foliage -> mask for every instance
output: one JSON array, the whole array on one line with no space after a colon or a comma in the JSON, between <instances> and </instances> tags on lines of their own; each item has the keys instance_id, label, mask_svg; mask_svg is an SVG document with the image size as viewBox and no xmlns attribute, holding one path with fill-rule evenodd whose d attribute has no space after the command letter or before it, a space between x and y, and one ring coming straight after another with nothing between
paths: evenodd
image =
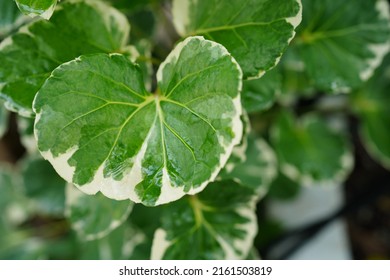
<instances>
[{"instance_id":1,"label":"foliage","mask_svg":"<svg viewBox=\"0 0 390 280\"><path fill-rule=\"evenodd\" d=\"M262 199L288 199L298 194L301 187L330 187L344 183L353 168L353 147L347 130L351 116L358 117L362 138L370 154L388 168L390 163L389 57L385 58L390 48L390 25L389 6L385 0L347 0L342 2L313 0L249 0L242 1L202 0L143 1L101 0L48 0L22 1L0 0L0 137L7 132L8 116L18 114L17 121L20 137L27 151L15 166L0 165L0 208L4 214L0 221L0 258L30 259L39 258L113 259L244 259L257 257L254 241L258 231L256 205ZM300 105L310 100L309 108Z\"/></svg>"}]
</instances>

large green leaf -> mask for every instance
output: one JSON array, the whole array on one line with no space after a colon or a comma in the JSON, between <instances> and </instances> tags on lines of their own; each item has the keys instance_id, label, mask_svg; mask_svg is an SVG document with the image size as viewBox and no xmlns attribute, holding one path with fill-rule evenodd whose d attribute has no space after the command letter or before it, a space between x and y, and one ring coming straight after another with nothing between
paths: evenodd
<instances>
[{"instance_id":1,"label":"large green leaf","mask_svg":"<svg viewBox=\"0 0 390 280\"><path fill-rule=\"evenodd\" d=\"M303 117L298 121L289 112L282 112L271 130L271 140L277 154L281 171L293 180L300 183L305 186L312 186L313 184L328 185L334 182L343 182L351 170L353 165L353 159L349 144L345 135L340 132L333 131L320 117L313 115L307 115Z\"/></svg>"},{"instance_id":2,"label":"large green leaf","mask_svg":"<svg viewBox=\"0 0 390 280\"><path fill-rule=\"evenodd\" d=\"M60 177L58 175L50 164L41 157L35 156L31 156L22 161L22 174L23 178L25 195L33 201L37 210L42 213L60 216L63 216L65 207L65 188L66 182Z\"/></svg>"},{"instance_id":3,"label":"large green leaf","mask_svg":"<svg viewBox=\"0 0 390 280\"><path fill-rule=\"evenodd\" d=\"M3 41L0 45L0 97L6 100L6 107L25 116L32 116L32 102L36 93L53 70L62 63L72 60L83 54L120 52L128 42L129 26L124 15L100 1L88 1L84 2L76 1L67 1L56 11L50 21L40 20L22 28L19 32Z\"/></svg>"},{"instance_id":4,"label":"large green leaf","mask_svg":"<svg viewBox=\"0 0 390 280\"><path fill-rule=\"evenodd\" d=\"M174 24L179 34L184 37L191 35L202 35L223 45L228 49L238 62L243 70L244 78L254 78L259 77L276 64L284 51L295 34L294 30L299 24L301 20L301 7L300 0L236 0L232 1L216 0L173 0L173 18Z\"/></svg>"},{"instance_id":5,"label":"large green leaf","mask_svg":"<svg viewBox=\"0 0 390 280\"><path fill-rule=\"evenodd\" d=\"M66 215L70 220L72 228L77 231L83 240L90 240L99 239L104 237L117 228L126 220L131 212L133 205L133 203L129 201L117 201L108 198L99 193L93 196L87 195L83 193L71 184L67 185L66 198Z\"/></svg>"},{"instance_id":6,"label":"large green leaf","mask_svg":"<svg viewBox=\"0 0 390 280\"><path fill-rule=\"evenodd\" d=\"M21 12L32 17L39 16L45 19L49 19L52 15L54 11L55 7L57 3L57 0L15 0L15 1Z\"/></svg>"},{"instance_id":7,"label":"large green leaf","mask_svg":"<svg viewBox=\"0 0 390 280\"><path fill-rule=\"evenodd\" d=\"M384 56L389 51L390 41L389 5L386 0L347 0L343 1L325 0L303 0L303 21L298 29L295 43L292 47L296 48L305 65L305 69L317 87L322 90L341 91L347 91L360 85L371 76L376 67L378 67Z\"/></svg>"},{"instance_id":8,"label":"large green leaf","mask_svg":"<svg viewBox=\"0 0 390 280\"><path fill-rule=\"evenodd\" d=\"M220 176L224 179L232 179L237 180L241 184L251 188L261 197L265 195L268 190L270 184L275 177L277 172L277 168L276 157L273 151L263 139L254 137L256 136L249 134L248 145L245 152L245 161L234 165L232 169L224 168Z\"/></svg>"},{"instance_id":9,"label":"large green leaf","mask_svg":"<svg viewBox=\"0 0 390 280\"><path fill-rule=\"evenodd\" d=\"M167 205L163 212L162 221L162 227L156 231L152 248L152 259L245 259L252 248L253 244L253 240L257 232L257 227L256 216L254 210L255 206L254 199L256 195L253 189L243 186L230 180L212 183L206 190L195 196L189 196L174 203Z\"/></svg>"},{"instance_id":10,"label":"large green leaf","mask_svg":"<svg viewBox=\"0 0 390 280\"><path fill-rule=\"evenodd\" d=\"M149 205L156 205L176 200L187 193L194 194L204 189L208 183L214 179L229 157L234 146L240 142L242 133L240 94L241 84L241 72L238 65L222 45L197 37L192 37L179 44L160 67L157 74L159 88L155 94L148 93L144 86L141 70L122 55L99 54L81 57L57 68L38 93L34 103L34 109L37 114L35 129L39 149L45 158L49 160L61 176L80 187L83 192L93 194L99 191L112 199L129 199Z\"/></svg>"},{"instance_id":11,"label":"large green leaf","mask_svg":"<svg viewBox=\"0 0 390 280\"><path fill-rule=\"evenodd\" d=\"M390 111L389 107L390 101L390 56L387 56L382 66L378 68L375 74L363 88L353 93L352 97L353 103L352 103L355 110L361 119L361 132L363 141L365 146L372 156L381 162L385 167L390 168Z\"/></svg>"}]
</instances>

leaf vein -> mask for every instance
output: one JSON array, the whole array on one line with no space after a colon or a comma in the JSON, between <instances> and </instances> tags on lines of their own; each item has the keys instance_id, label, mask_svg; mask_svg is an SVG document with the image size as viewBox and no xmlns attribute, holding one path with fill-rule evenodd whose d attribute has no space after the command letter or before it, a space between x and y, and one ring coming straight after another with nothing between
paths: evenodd
<instances>
[{"instance_id":1,"label":"leaf vein","mask_svg":"<svg viewBox=\"0 0 390 280\"><path fill-rule=\"evenodd\" d=\"M207 119L203 117L199 114L183 104L180 103L169 99L166 99L163 101L174 104L183 108L187 110L194 115L200 119L207 124L214 132L218 132L217 131L213 125Z\"/></svg>"},{"instance_id":2,"label":"leaf vein","mask_svg":"<svg viewBox=\"0 0 390 280\"><path fill-rule=\"evenodd\" d=\"M190 151L194 160L194 161L198 162L198 161L195 155L194 150L176 131L163 120L163 123L168 129L177 139L181 141L184 146Z\"/></svg>"}]
</instances>

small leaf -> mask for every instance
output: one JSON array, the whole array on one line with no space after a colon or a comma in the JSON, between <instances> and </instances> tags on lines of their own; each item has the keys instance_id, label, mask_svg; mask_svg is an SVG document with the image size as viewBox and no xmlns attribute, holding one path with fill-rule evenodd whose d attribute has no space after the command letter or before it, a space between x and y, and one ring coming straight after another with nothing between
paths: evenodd
<instances>
[{"instance_id":1,"label":"small leaf","mask_svg":"<svg viewBox=\"0 0 390 280\"><path fill-rule=\"evenodd\" d=\"M167 205L163 212L162 221L162 227L156 231L152 248L152 259L245 259L252 248L254 238L257 232L257 228L254 199L255 193L252 188L244 187L233 181L228 180L219 182L212 183L206 190L195 196L190 196L171 204Z\"/></svg>"},{"instance_id":2,"label":"small leaf","mask_svg":"<svg viewBox=\"0 0 390 280\"><path fill-rule=\"evenodd\" d=\"M221 45L198 37L192 37L179 44L160 67L157 73L159 89L154 95L146 91L140 69L123 56L99 54L81 57L57 68L38 93L34 103L34 109L37 114L35 128L39 149L45 158L49 160L61 176L88 194L94 194L100 191L108 197L120 200L129 199L151 206L170 202L178 199L187 193L192 194L202 191L210 181L214 180L218 173L225 164L235 146L241 141L242 133L240 94L241 84L241 73L238 65Z\"/></svg>"},{"instance_id":3,"label":"small leaf","mask_svg":"<svg viewBox=\"0 0 390 280\"><path fill-rule=\"evenodd\" d=\"M102 238L106 236L125 222L131 212L134 203L127 201L119 201L111 200L99 193L93 196L87 195L84 194L75 187L69 184L66 191L66 215L70 221L73 229L81 236L83 240L89 241Z\"/></svg>"},{"instance_id":4,"label":"small leaf","mask_svg":"<svg viewBox=\"0 0 390 280\"><path fill-rule=\"evenodd\" d=\"M340 91L347 92L351 89L359 86L372 75L374 70L379 66L383 58L390 49L390 23L389 6L386 0L348 0L344 1L322 0L303 0L303 21L299 28L292 48L296 48L305 66L306 71L318 88L326 91L330 90L335 92Z\"/></svg>"},{"instance_id":5,"label":"small leaf","mask_svg":"<svg viewBox=\"0 0 390 280\"><path fill-rule=\"evenodd\" d=\"M45 19L49 19L52 15L54 11L56 4L57 4L57 0L15 0L15 1L21 12L27 15L32 17L39 16Z\"/></svg>"},{"instance_id":6,"label":"small leaf","mask_svg":"<svg viewBox=\"0 0 390 280\"><path fill-rule=\"evenodd\" d=\"M19 32L3 41L0 45L0 97L6 100L5 104L8 109L28 117L33 115L32 108L32 102L38 90L56 67L83 54L120 52L128 41L129 26L124 15L100 1L72 1L63 3L55 13L49 22L42 20L34 22L22 28Z\"/></svg>"},{"instance_id":7,"label":"small leaf","mask_svg":"<svg viewBox=\"0 0 390 280\"><path fill-rule=\"evenodd\" d=\"M35 208L45 214L49 214L61 216L63 215L65 207L65 188L66 182L60 177L58 175L50 164L50 163L40 157L32 156L24 160L22 164L22 173L24 185L25 195L34 201Z\"/></svg>"},{"instance_id":8,"label":"small leaf","mask_svg":"<svg viewBox=\"0 0 390 280\"><path fill-rule=\"evenodd\" d=\"M260 112L264 111L270 108L274 103L277 96L281 94L282 90L282 78L279 72L274 69L265 74L264 76L259 79L246 81L245 80L243 84L242 99L243 108L249 113Z\"/></svg>"},{"instance_id":9,"label":"small leaf","mask_svg":"<svg viewBox=\"0 0 390 280\"><path fill-rule=\"evenodd\" d=\"M312 115L306 115L297 122L289 112L282 112L271 130L271 142L276 151L281 171L291 179L305 186L310 186L314 184L325 185L329 185L333 182L343 182L351 170L353 165L353 159L349 144L346 138L342 133L333 131L318 116Z\"/></svg>"},{"instance_id":10,"label":"small leaf","mask_svg":"<svg viewBox=\"0 0 390 280\"><path fill-rule=\"evenodd\" d=\"M272 1L264 0L227 1L221 0L173 0L173 22L179 34L183 37L191 35L202 35L206 38L217 42L225 46L238 62L243 70L244 78L256 78L260 76L277 64L278 60L286 49L290 41L295 35L294 29L298 26L301 20L301 5L300 0L276 0Z\"/></svg>"},{"instance_id":11,"label":"small leaf","mask_svg":"<svg viewBox=\"0 0 390 280\"><path fill-rule=\"evenodd\" d=\"M277 169L276 156L271 148L263 139L254 137L251 133L248 138L248 146L245 152L245 156L246 160L244 162L236 164L232 170L224 169L221 175L222 179L232 179L237 180L241 184L251 188L258 194L259 198L264 196L267 192L270 184L276 175Z\"/></svg>"},{"instance_id":12,"label":"small leaf","mask_svg":"<svg viewBox=\"0 0 390 280\"><path fill-rule=\"evenodd\" d=\"M352 104L361 121L361 125L360 130L365 147L371 155L382 163L385 167L390 168L390 134L390 112L389 108L390 100L390 56L388 55L380 68L378 68L374 76L362 88L352 94Z\"/></svg>"}]
</instances>

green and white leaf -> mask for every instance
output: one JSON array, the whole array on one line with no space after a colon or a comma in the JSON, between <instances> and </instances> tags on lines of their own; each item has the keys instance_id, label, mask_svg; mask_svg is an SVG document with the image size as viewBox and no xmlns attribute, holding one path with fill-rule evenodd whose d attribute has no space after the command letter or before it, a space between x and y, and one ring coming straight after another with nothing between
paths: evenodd
<instances>
[{"instance_id":1,"label":"green and white leaf","mask_svg":"<svg viewBox=\"0 0 390 280\"><path fill-rule=\"evenodd\" d=\"M15 0L16 3L21 12L24 14L32 17L39 16L45 19L49 19L52 15L54 11L55 7L57 3L57 0Z\"/></svg>"},{"instance_id":2,"label":"green and white leaf","mask_svg":"<svg viewBox=\"0 0 390 280\"><path fill-rule=\"evenodd\" d=\"M352 105L361 120L361 125L360 130L363 142L366 148L371 155L382 163L385 167L390 168L390 112L389 108L390 100L390 56L387 56L380 68L378 68L375 74L363 88L357 91L352 94Z\"/></svg>"},{"instance_id":3,"label":"green and white leaf","mask_svg":"<svg viewBox=\"0 0 390 280\"><path fill-rule=\"evenodd\" d=\"M304 11L302 23L298 29L295 43L291 47L296 48L305 66L305 69L317 88L327 91L340 92L347 92L359 86L372 75L374 71L380 64L384 56L388 53L390 46L390 21L389 6L387 0L348 0L344 1L322 0L303 0Z\"/></svg>"},{"instance_id":4,"label":"green and white leaf","mask_svg":"<svg viewBox=\"0 0 390 280\"><path fill-rule=\"evenodd\" d=\"M213 183L201 193L195 196L189 196L166 206L162 218L162 227L155 232L152 250L152 259L173 259L177 260L184 259L246 259L253 246L253 241L257 232L257 221L255 213L255 193L253 189L229 180Z\"/></svg>"},{"instance_id":5,"label":"green and white leaf","mask_svg":"<svg viewBox=\"0 0 390 280\"><path fill-rule=\"evenodd\" d=\"M248 146L245 152L246 158L244 162L235 165L233 170L223 169L221 176L224 179L231 179L235 180L241 184L251 188L255 191L259 198L263 197L267 192L270 185L276 176L277 172L277 166L276 155L270 146L262 138L256 137L251 133L248 138Z\"/></svg>"},{"instance_id":6,"label":"green and white leaf","mask_svg":"<svg viewBox=\"0 0 390 280\"><path fill-rule=\"evenodd\" d=\"M6 131L8 126L8 112L5 108L3 104L4 103L0 101L0 140Z\"/></svg>"},{"instance_id":7,"label":"green and white leaf","mask_svg":"<svg viewBox=\"0 0 390 280\"><path fill-rule=\"evenodd\" d=\"M232 1L216 0L174 0L172 12L173 14L173 22L179 34L183 37L194 35L202 35L206 38L217 42L225 46L241 66L244 74L244 78L258 78L278 63L278 61L295 34L294 29L300 24L301 18L302 6L300 0L236 0Z\"/></svg>"},{"instance_id":8,"label":"green and white leaf","mask_svg":"<svg viewBox=\"0 0 390 280\"><path fill-rule=\"evenodd\" d=\"M109 234L124 223L132 211L133 203L127 200L125 201L118 201L107 198L100 193L92 196L84 194L74 186L69 183L66 188L66 208L65 215L70 220L72 228L80 235L83 240L89 241L103 238Z\"/></svg>"},{"instance_id":9,"label":"green and white leaf","mask_svg":"<svg viewBox=\"0 0 390 280\"><path fill-rule=\"evenodd\" d=\"M248 113L261 112L266 110L270 108L274 104L276 97L282 93L282 78L279 72L274 69L265 74L264 76L259 79L246 81L243 82L242 101L243 107Z\"/></svg>"},{"instance_id":10,"label":"green and white leaf","mask_svg":"<svg viewBox=\"0 0 390 280\"><path fill-rule=\"evenodd\" d=\"M40 151L51 163L62 177L78 186L83 192L94 194L100 191L108 197L119 200L128 199L151 206L170 202L178 199L187 194L194 194L203 190L209 182L214 180L232 152L233 147L241 141L242 131L240 95L241 83L241 72L238 65L222 45L198 37L191 37L179 44L160 67L157 73L158 89L155 94L148 93L145 88L140 68L121 55L110 55L100 54L84 56L58 67L40 90L34 102L34 109L36 113L35 133Z\"/></svg>"},{"instance_id":11,"label":"green and white leaf","mask_svg":"<svg viewBox=\"0 0 390 280\"><path fill-rule=\"evenodd\" d=\"M333 131L319 116L313 115L306 115L297 121L290 112L282 112L277 120L274 124L271 130L271 142L276 152L281 171L292 180L305 186L322 185L324 186L333 185L334 182L339 183L343 182L352 169L353 165L353 158L349 142L345 135L340 131Z\"/></svg>"},{"instance_id":12,"label":"green and white leaf","mask_svg":"<svg viewBox=\"0 0 390 280\"><path fill-rule=\"evenodd\" d=\"M125 16L100 1L89 1L66 1L58 8L49 22L44 20L36 21L20 29L17 33L3 41L0 45L0 97L6 100L5 104L8 109L28 117L33 115L32 102L38 90L56 67L63 63L74 59L83 54L120 52L128 42L129 26Z\"/></svg>"},{"instance_id":13,"label":"green and white leaf","mask_svg":"<svg viewBox=\"0 0 390 280\"><path fill-rule=\"evenodd\" d=\"M25 195L31 200L36 210L42 213L52 215L63 216L65 208L65 187L66 183L55 171L51 165L40 156L30 156L23 160L22 165L22 172L24 191Z\"/></svg>"}]
</instances>

